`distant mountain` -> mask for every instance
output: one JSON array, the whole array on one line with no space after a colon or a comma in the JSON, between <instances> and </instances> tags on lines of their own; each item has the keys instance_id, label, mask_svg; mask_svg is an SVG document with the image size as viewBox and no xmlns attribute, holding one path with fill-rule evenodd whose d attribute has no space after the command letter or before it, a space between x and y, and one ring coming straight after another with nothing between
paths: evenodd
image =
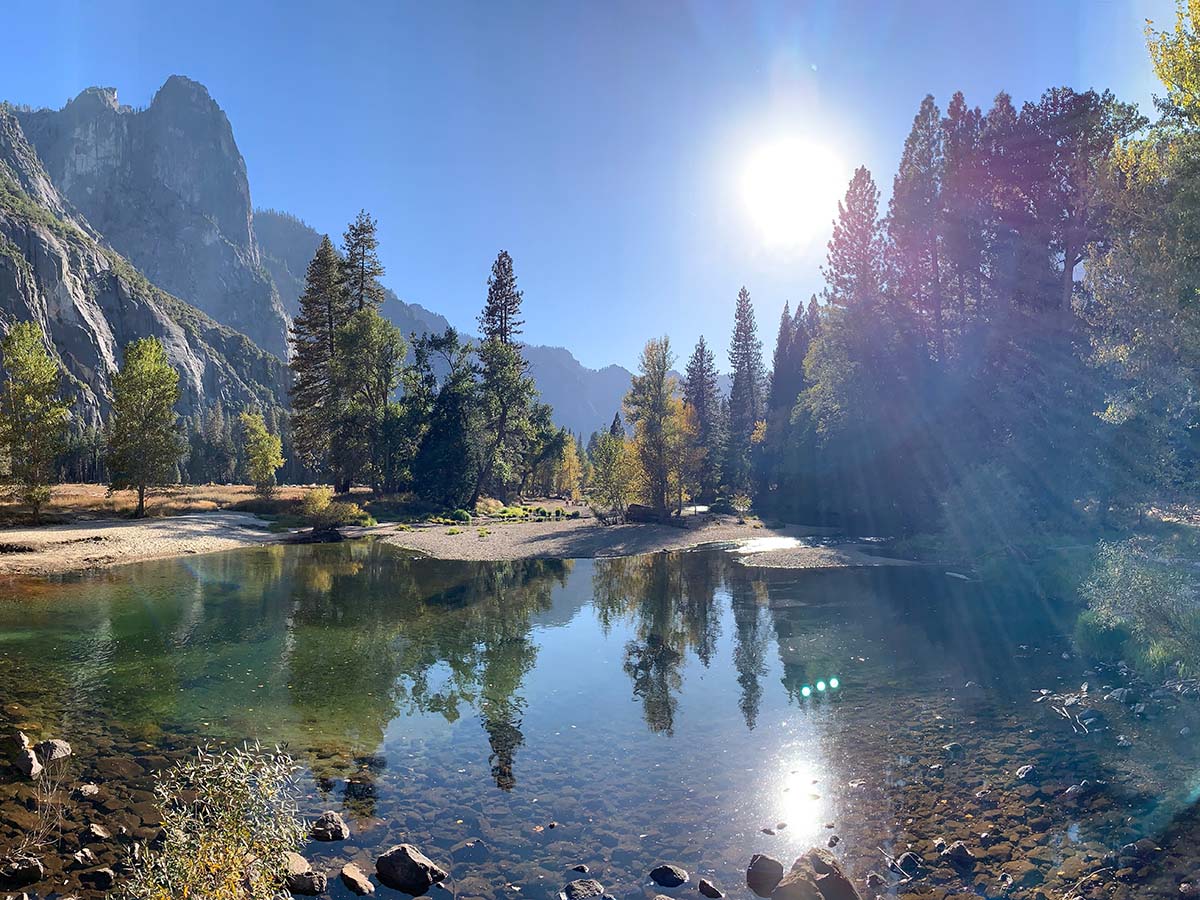
<instances>
[{"instance_id":1,"label":"distant mountain","mask_svg":"<svg viewBox=\"0 0 1200 900\"><path fill-rule=\"evenodd\" d=\"M155 284L207 313L213 318L251 337L260 347L286 360L287 319L270 274L262 266L252 226L252 209L245 165L227 117L201 84L181 76L171 76L144 110L119 105L115 88L88 88L60 110L15 110L22 128L58 191L102 236Z\"/></svg>"},{"instance_id":2,"label":"distant mountain","mask_svg":"<svg viewBox=\"0 0 1200 900\"><path fill-rule=\"evenodd\" d=\"M553 406L555 422L586 437L591 431L607 427L630 386L631 372L615 364L596 371L585 367L564 348L528 344L523 350L543 400ZM285 308L292 317L297 313L307 267L322 236L297 216L275 210L260 209L254 212L253 225L264 266L271 273ZM382 313L406 335L443 332L450 324L446 318L418 304L408 303L387 289Z\"/></svg>"},{"instance_id":3,"label":"distant mountain","mask_svg":"<svg viewBox=\"0 0 1200 900\"><path fill-rule=\"evenodd\" d=\"M30 179L22 193L54 219L71 224L101 255L123 256L174 304L182 300L205 313L206 333L215 341L216 322L247 336L259 347L285 361L290 318L296 311L307 267L319 239L318 233L296 216L272 210L253 210L245 165L228 119L203 85L182 76L171 76L144 110L119 104L115 88L87 88L60 110L11 108L9 119L36 166L22 165L21 178ZM629 386L630 372L615 365L597 371L584 367L565 349L532 345L525 352L542 398L553 406L557 423L584 435L609 423ZM440 332L450 324L442 315L387 292L382 312L407 335ZM284 381L272 375L267 391L282 398ZM93 316L121 319L121 311L108 309ZM92 367L94 354L84 353L79 359ZM52 335L57 346L66 340L61 330ZM103 324L94 320L88 327L102 332ZM94 377L102 392L105 378Z\"/></svg>"},{"instance_id":4,"label":"distant mountain","mask_svg":"<svg viewBox=\"0 0 1200 900\"><path fill-rule=\"evenodd\" d=\"M105 241L89 221L59 192L12 111L0 104L0 320L38 322L69 380L68 388L82 421L97 425L111 403L111 379L121 360L122 348L132 340L153 335L163 342L172 365L180 372L181 412L188 413L216 401L235 409L245 405L268 407L286 403L286 364L242 335L153 285Z\"/></svg>"}]
</instances>

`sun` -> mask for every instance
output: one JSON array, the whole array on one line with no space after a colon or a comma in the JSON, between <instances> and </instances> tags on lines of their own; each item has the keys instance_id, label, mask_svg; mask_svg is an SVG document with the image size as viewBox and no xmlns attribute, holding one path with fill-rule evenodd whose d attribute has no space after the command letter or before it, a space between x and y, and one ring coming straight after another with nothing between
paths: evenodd
<instances>
[{"instance_id":1,"label":"sun","mask_svg":"<svg viewBox=\"0 0 1200 900\"><path fill-rule=\"evenodd\" d=\"M836 213L838 200L844 193L849 177L842 159L827 146L805 138L793 137L774 141L759 147L746 159L741 180L742 196L749 216L767 246L774 249L799 250L827 236Z\"/></svg>"}]
</instances>

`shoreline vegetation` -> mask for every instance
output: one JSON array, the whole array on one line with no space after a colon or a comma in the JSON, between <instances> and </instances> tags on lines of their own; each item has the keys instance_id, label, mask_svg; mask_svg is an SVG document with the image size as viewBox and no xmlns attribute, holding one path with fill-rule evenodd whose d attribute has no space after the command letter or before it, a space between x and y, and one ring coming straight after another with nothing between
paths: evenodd
<instances>
[{"instance_id":1,"label":"shoreline vegetation","mask_svg":"<svg viewBox=\"0 0 1200 900\"><path fill-rule=\"evenodd\" d=\"M912 560L889 558L869 544L816 542L837 538L836 529L766 524L754 517L700 513L687 514L678 523L638 522L604 525L587 510L544 500L546 515L511 521L479 514L466 523L448 524L437 517L421 521L342 526L338 536L348 539L369 538L440 560L505 561L529 558L560 559L629 556L718 544L741 545L737 554L750 565L796 569L915 564ZM150 501L151 510L166 514L142 519L118 518L126 499L91 485L65 485L54 488L56 496L47 508L56 523L0 528L0 576L37 577L100 570L120 565L294 541L304 537L308 529L292 527L293 515L252 512L252 486L225 486L174 490ZM273 502L276 509L286 509L304 492L290 488Z\"/></svg>"}]
</instances>

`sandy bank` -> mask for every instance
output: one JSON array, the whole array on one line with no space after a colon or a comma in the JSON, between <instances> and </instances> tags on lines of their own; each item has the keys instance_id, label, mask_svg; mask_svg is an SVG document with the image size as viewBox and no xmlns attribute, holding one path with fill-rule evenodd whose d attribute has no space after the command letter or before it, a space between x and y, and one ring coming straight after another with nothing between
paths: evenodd
<instances>
[{"instance_id":1,"label":"sandy bank","mask_svg":"<svg viewBox=\"0 0 1200 900\"><path fill-rule=\"evenodd\" d=\"M255 516L243 513L216 512L165 518L134 520L100 520L73 524L0 530L0 575L45 575L105 568L131 562L228 550L278 540L280 536L265 531L266 523Z\"/></svg>"},{"instance_id":2,"label":"sandy bank","mask_svg":"<svg viewBox=\"0 0 1200 900\"><path fill-rule=\"evenodd\" d=\"M431 525L402 530L389 526L367 530L385 542L441 559L486 561L528 558L587 558L624 556L668 550L680 550L717 542L745 542L749 545L741 556L746 564L795 568L815 568L912 563L867 555L860 546L831 547L796 545L796 540L830 534L828 529L799 527L771 528L748 522L740 524L732 517L718 517L688 528L643 523L603 526L591 518L542 522L476 523L458 528Z\"/></svg>"}]
</instances>

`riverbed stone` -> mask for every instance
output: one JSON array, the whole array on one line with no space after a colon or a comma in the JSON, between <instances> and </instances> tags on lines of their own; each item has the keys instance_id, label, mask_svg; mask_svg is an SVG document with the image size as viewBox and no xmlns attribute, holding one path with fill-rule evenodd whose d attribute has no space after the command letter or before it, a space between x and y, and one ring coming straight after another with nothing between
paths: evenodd
<instances>
[{"instance_id":1,"label":"riverbed stone","mask_svg":"<svg viewBox=\"0 0 1200 900\"><path fill-rule=\"evenodd\" d=\"M783 864L778 860L765 854L754 854L749 864L746 877L747 885L758 897L769 898L785 874Z\"/></svg>"},{"instance_id":2,"label":"riverbed stone","mask_svg":"<svg viewBox=\"0 0 1200 900\"><path fill-rule=\"evenodd\" d=\"M22 887L42 880L46 874L45 864L39 858L32 856L21 856L0 864L0 884L5 884L15 887Z\"/></svg>"},{"instance_id":3,"label":"riverbed stone","mask_svg":"<svg viewBox=\"0 0 1200 900\"><path fill-rule=\"evenodd\" d=\"M707 879L700 879L698 883L698 890L702 895L711 900L719 900L725 896L723 892Z\"/></svg>"},{"instance_id":4,"label":"riverbed stone","mask_svg":"<svg viewBox=\"0 0 1200 900\"><path fill-rule=\"evenodd\" d=\"M307 859L297 853L289 851L285 855L286 872L285 879L285 885L291 893L309 896L315 896L324 892L327 887L327 876L323 873L315 871Z\"/></svg>"},{"instance_id":5,"label":"riverbed stone","mask_svg":"<svg viewBox=\"0 0 1200 900\"><path fill-rule=\"evenodd\" d=\"M72 756L72 747L67 741L60 739L50 739L39 743L35 748L39 760L45 765Z\"/></svg>"},{"instance_id":6,"label":"riverbed stone","mask_svg":"<svg viewBox=\"0 0 1200 900\"><path fill-rule=\"evenodd\" d=\"M677 865L665 864L656 867L649 874L650 879L660 886L671 888L680 886L689 880L689 873Z\"/></svg>"},{"instance_id":7,"label":"riverbed stone","mask_svg":"<svg viewBox=\"0 0 1200 900\"><path fill-rule=\"evenodd\" d=\"M427 857L417 848L411 844L404 843L392 847L376 860L376 873L385 886L416 896L424 895L431 886L445 880L449 873Z\"/></svg>"},{"instance_id":8,"label":"riverbed stone","mask_svg":"<svg viewBox=\"0 0 1200 900\"><path fill-rule=\"evenodd\" d=\"M353 893L360 896L370 895L374 893L374 886L358 866L353 863L344 864L339 873L339 877L343 884Z\"/></svg>"},{"instance_id":9,"label":"riverbed stone","mask_svg":"<svg viewBox=\"0 0 1200 900\"><path fill-rule=\"evenodd\" d=\"M317 841L326 842L339 841L349 839L351 832L349 826L337 811L325 811L313 823L310 830L310 838Z\"/></svg>"},{"instance_id":10,"label":"riverbed stone","mask_svg":"<svg viewBox=\"0 0 1200 900\"><path fill-rule=\"evenodd\" d=\"M771 895L771 900L862 900L860 896L834 856L823 848L812 848L796 860Z\"/></svg>"},{"instance_id":11,"label":"riverbed stone","mask_svg":"<svg viewBox=\"0 0 1200 900\"><path fill-rule=\"evenodd\" d=\"M566 900L590 900L590 898L601 897L604 893L604 887L600 882L594 879L588 878L574 880L567 883L559 895Z\"/></svg>"}]
</instances>

